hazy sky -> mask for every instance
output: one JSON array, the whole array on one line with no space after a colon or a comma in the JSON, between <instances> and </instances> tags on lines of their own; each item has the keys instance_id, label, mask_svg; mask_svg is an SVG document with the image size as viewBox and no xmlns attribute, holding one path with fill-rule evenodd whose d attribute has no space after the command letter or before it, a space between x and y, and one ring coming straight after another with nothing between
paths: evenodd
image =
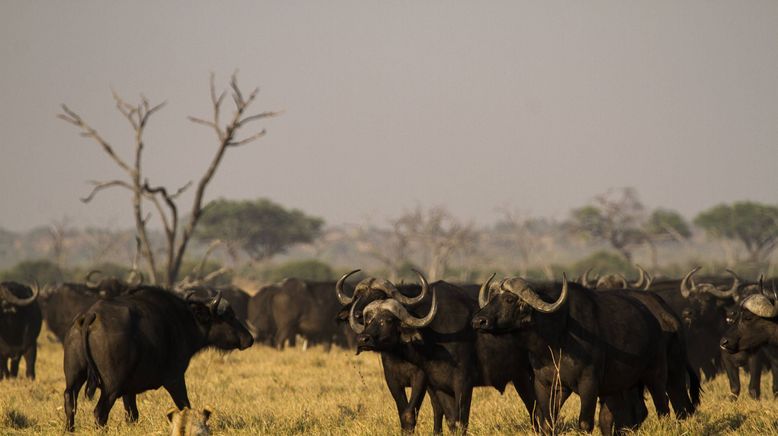
<instances>
[{"instance_id":1,"label":"hazy sky","mask_svg":"<svg viewBox=\"0 0 778 436\"><path fill-rule=\"evenodd\" d=\"M244 87L261 86L256 110L286 110L283 116L264 122L269 134L259 142L229 152L206 197L268 198L324 217L329 223L380 221L416 204L447 205L457 216L488 224L503 206L558 218L610 187L636 186L647 205L672 207L689 216L716 203L744 199L776 203L778 197L778 1L513 2L277 1L211 2L0 1L0 227L22 230L69 215L77 225L130 225L128 193L108 191L86 206L78 200L90 190L87 181L115 178L122 174L98 147L55 116L62 101L79 112L129 158L132 137L124 119L114 110L110 87L130 99L142 92L153 101L169 101L148 127L146 167L152 182L178 186L202 173L217 145L211 130L187 122L186 115L209 115L208 76L212 70L224 85L235 68Z\"/></svg>"}]
</instances>

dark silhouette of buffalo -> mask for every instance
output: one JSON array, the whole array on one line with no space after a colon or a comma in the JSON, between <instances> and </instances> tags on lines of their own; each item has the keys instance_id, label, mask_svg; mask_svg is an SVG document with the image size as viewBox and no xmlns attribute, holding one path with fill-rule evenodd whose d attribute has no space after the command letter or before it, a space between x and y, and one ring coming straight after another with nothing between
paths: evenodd
<instances>
[{"instance_id":1,"label":"dark silhouette of buffalo","mask_svg":"<svg viewBox=\"0 0 778 436\"><path fill-rule=\"evenodd\" d=\"M42 323L42 316L40 308L36 300L40 291L35 287L34 291L25 285L14 282L1 282L0 287L0 378L17 377L21 357L24 357L26 366L26 376L31 379L35 379L35 366L37 351L37 338L40 332Z\"/></svg>"},{"instance_id":2,"label":"dark silhouette of buffalo","mask_svg":"<svg viewBox=\"0 0 778 436\"><path fill-rule=\"evenodd\" d=\"M79 390L88 379L102 391L94 412L97 425L104 426L114 402L121 396L129 422L139 419L135 396L150 389L165 388L178 408L190 407L184 376L192 356L202 349L214 347L222 350L245 349L254 343L250 334L238 320L228 302L218 295L211 300L184 299L161 288L142 286L118 297L98 301L75 320L65 339L64 369L66 382L64 397L67 430L73 431L75 424L76 402Z\"/></svg>"}]
</instances>

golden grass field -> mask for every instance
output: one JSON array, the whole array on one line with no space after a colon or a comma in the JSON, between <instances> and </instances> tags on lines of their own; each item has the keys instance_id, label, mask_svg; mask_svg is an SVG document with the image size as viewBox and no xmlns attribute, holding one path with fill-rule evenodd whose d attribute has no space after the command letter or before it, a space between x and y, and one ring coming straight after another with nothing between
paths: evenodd
<instances>
[{"instance_id":1,"label":"golden grass field","mask_svg":"<svg viewBox=\"0 0 778 436\"><path fill-rule=\"evenodd\" d=\"M264 347L256 346L249 350L227 354L209 351L194 357L187 375L190 400L195 408L209 405L215 410L209 425L215 434L266 434L270 435L317 434L380 435L400 433L393 402L384 383L378 354L365 352L356 357L353 352L337 350L327 353L317 346L306 351L293 349L280 352ZM63 392L62 349L44 329L39 340L37 380L31 381L25 379L0 381L0 435L63 433ZM778 435L778 402L770 398L759 402L747 398L745 375L741 398L736 402L729 401L726 377L721 376L705 385L701 409L693 418L680 423L671 418L659 421L653 413L636 434L647 435L711 435L715 434ZM167 434L169 430L165 412L174 405L165 390L152 391L137 397L141 420L131 425L124 423L124 411L120 400L114 405L107 430L99 430L93 425L92 412L95 403L84 399L82 389L77 418L77 434ZM474 435L531 434L527 415L514 390L510 386L503 396L491 388L478 388L474 395L469 432ZM561 429L568 434L574 434L578 402L574 395L563 408ZM430 434L432 430L431 410L426 399L420 415L417 434ZM771 397L770 377L763 377L763 392Z\"/></svg>"}]
</instances>

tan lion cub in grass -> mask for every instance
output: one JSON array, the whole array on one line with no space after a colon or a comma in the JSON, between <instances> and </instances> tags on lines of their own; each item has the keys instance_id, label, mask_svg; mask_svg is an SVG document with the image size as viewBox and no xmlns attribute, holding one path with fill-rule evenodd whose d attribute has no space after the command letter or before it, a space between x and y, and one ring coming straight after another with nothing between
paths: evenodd
<instances>
[{"instance_id":1,"label":"tan lion cub in grass","mask_svg":"<svg viewBox=\"0 0 778 436\"><path fill-rule=\"evenodd\" d=\"M166 414L166 415L171 424L171 436L206 436L211 434L207 425L207 421L212 413L212 409L206 406L202 411L198 411L187 408L180 410L172 407Z\"/></svg>"}]
</instances>

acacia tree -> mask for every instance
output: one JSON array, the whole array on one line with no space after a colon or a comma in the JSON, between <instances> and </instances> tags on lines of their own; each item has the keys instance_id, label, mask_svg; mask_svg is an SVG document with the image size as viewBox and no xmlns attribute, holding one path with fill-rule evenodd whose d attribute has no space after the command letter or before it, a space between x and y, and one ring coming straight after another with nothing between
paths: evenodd
<instances>
[{"instance_id":1,"label":"acacia tree","mask_svg":"<svg viewBox=\"0 0 778 436\"><path fill-rule=\"evenodd\" d=\"M309 216L297 209L288 210L278 204L266 199L259 199L251 201L236 201L219 199L209 203L204 210L201 223L196 235L200 239L212 240L217 239L224 241L228 246L228 250L235 261L239 250L245 252L253 261L258 262L268 259L277 254L283 253L290 245L298 243L309 243L319 236L324 222L321 218Z\"/></svg>"},{"instance_id":2,"label":"acacia tree","mask_svg":"<svg viewBox=\"0 0 778 436\"><path fill-rule=\"evenodd\" d=\"M610 190L595 197L592 205L586 206L572 211L572 224L575 229L588 237L608 243L627 260L631 262L633 248L646 241L646 234L642 226L644 219L644 205L639 201L637 193L634 188L622 188L617 192Z\"/></svg>"},{"instance_id":3,"label":"acacia tree","mask_svg":"<svg viewBox=\"0 0 778 436\"><path fill-rule=\"evenodd\" d=\"M88 204L101 190L118 187L131 191L133 213L137 235L140 241L141 255L145 261L148 274L153 282L172 286L177 280L188 245L202 214L204 193L215 174L227 150L253 142L266 134L264 129L246 136L239 136L250 123L277 115L274 111L251 114L247 112L258 95L258 87L245 96L240 88L235 75L231 78L229 91L235 111L223 121L222 113L227 90L217 94L213 73L210 78L210 95L212 106L212 116L209 120L189 116L188 120L213 129L217 139L216 150L210 163L196 184L194 196L187 218L183 221L179 215L178 201L182 193L192 185L191 181L174 191L162 186L153 186L143 172L144 131L149 120L165 103L153 105L142 95L138 104L130 104L114 92L113 95L117 109L127 120L134 132L134 160L130 163L118 154L110 143L78 114L63 103L59 118L77 127L83 136L94 140L127 177L121 179L91 182L93 189L82 201ZM166 243L164 250L164 277L160 280L157 260L149 239L147 225L151 215L144 210L148 202L153 206L164 231Z\"/></svg>"},{"instance_id":4,"label":"acacia tree","mask_svg":"<svg viewBox=\"0 0 778 436\"><path fill-rule=\"evenodd\" d=\"M702 212L695 218L694 223L705 230L707 234L715 238L732 240L741 242L748 253L749 261L756 263L765 263L778 244L778 206L768 205L753 202L745 201L735 203L731 205L721 204Z\"/></svg>"},{"instance_id":5,"label":"acacia tree","mask_svg":"<svg viewBox=\"0 0 778 436\"><path fill-rule=\"evenodd\" d=\"M477 235L472 224L461 223L443 207L434 207L427 210L419 207L401 216L397 221L397 226L400 232L405 235L410 243L418 245L425 258L427 277L431 280L441 279L452 255L457 252L470 249L475 245Z\"/></svg>"},{"instance_id":6,"label":"acacia tree","mask_svg":"<svg viewBox=\"0 0 778 436\"><path fill-rule=\"evenodd\" d=\"M651 258L652 266L655 270L658 266L657 251L656 247L657 243L686 243L691 236L691 230L687 222L678 212L667 209L660 208L653 211L644 225L644 229L646 234L646 241L651 252Z\"/></svg>"}]
</instances>

